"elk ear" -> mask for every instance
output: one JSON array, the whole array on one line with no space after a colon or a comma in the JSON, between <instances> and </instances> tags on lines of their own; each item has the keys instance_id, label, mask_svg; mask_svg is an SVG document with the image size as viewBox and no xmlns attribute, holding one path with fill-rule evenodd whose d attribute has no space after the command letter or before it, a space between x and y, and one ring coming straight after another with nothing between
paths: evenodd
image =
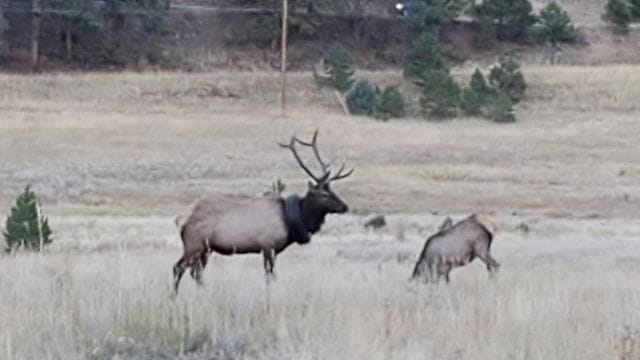
<instances>
[{"instance_id":1,"label":"elk ear","mask_svg":"<svg viewBox=\"0 0 640 360\"><path fill-rule=\"evenodd\" d=\"M312 181L308 181L308 186L309 190L311 190L315 188L316 186Z\"/></svg>"}]
</instances>

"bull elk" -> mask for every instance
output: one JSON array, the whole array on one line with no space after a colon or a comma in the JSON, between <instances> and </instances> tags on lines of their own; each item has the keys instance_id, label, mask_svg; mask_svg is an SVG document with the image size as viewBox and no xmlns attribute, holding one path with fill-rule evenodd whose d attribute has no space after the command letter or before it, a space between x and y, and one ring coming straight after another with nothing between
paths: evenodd
<instances>
[{"instance_id":1,"label":"bull elk","mask_svg":"<svg viewBox=\"0 0 640 360\"><path fill-rule=\"evenodd\" d=\"M428 238L413 270L412 279L422 278L426 281L438 282L443 275L447 283L450 281L449 274L453 268L463 266L477 258L484 262L488 270L491 274L497 270L500 265L490 254L490 247L497 228L494 222L488 215L480 214L474 214L453 225L449 216L440 227L438 232Z\"/></svg>"},{"instance_id":2,"label":"bull elk","mask_svg":"<svg viewBox=\"0 0 640 360\"><path fill-rule=\"evenodd\" d=\"M282 147L290 150L298 164L314 182L308 182L308 190L304 196L292 195L285 199L281 198L249 197L221 195L205 197L195 202L186 216L176 218L183 244L183 254L173 268L175 294L177 294L180 281L186 269L190 267L190 274L198 285L202 285L201 274L206 265L211 252L227 255L257 253L262 253L264 268L267 278L272 277L276 256L293 243L304 244L310 242L312 234L320 230L327 214L348 212L348 206L330 188L332 181L343 179L351 175L355 169L345 172L345 163L334 173L329 165L321 157L317 147L317 139L318 131L316 130L310 142L303 141L293 135L288 144L278 144ZM318 177L306 166L297 151L296 144L311 148L322 170L322 174Z\"/></svg>"}]
</instances>

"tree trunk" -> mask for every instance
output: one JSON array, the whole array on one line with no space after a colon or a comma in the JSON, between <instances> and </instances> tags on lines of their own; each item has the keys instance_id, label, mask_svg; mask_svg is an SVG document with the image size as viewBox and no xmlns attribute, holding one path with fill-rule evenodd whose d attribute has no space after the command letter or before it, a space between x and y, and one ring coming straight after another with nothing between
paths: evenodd
<instances>
[{"instance_id":1,"label":"tree trunk","mask_svg":"<svg viewBox=\"0 0 640 360\"><path fill-rule=\"evenodd\" d=\"M39 37L40 33L41 13L41 5L40 0L32 0L32 22L31 45L31 71L38 71L39 59Z\"/></svg>"},{"instance_id":2,"label":"tree trunk","mask_svg":"<svg viewBox=\"0 0 640 360\"><path fill-rule=\"evenodd\" d=\"M66 59L68 62L72 61L73 51L72 33L72 29L73 25L72 19L67 19L66 24Z\"/></svg>"}]
</instances>

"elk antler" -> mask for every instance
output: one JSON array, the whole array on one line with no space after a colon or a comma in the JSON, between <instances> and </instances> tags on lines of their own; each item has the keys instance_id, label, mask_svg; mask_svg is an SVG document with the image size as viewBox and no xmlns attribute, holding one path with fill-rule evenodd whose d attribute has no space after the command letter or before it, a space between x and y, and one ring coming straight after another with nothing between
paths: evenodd
<instances>
[{"instance_id":1,"label":"elk antler","mask_svg":"<svg viewBox=\"0 0 640 360\"><path fill-rule=\"evenodd\" d=\"M343 174L343 172L345 168L345 163L343 163L336 175L334 175L329 178L329 182L336 180L344 179L345 178L349 176L354 172L355 168L353 168L346 173Z\"/></svg>"},{"instance_id":2,"label":"elk antler","mask_svg":"<svg viewBox=\"0 0 640 360\"><path fill-rule=\"evenodd\" d=\"M317 147L317 138L319 131L316 129L312 138L311 141L303 141L297 138L295 134L291 137L289 144L277 143L282 147L287 148L291 150L298 163L307 174L316 181L317 184L328 183L334 180L339 180L348 177L354 172L353 168L348 172L343 174L346 165L343 163L336 175L331 176L331 166L324 161L321 156ZM295 143L312 148L315 156L323 171L323 175L320 177L315 176L304 164L295 147Z\"/></svg>"},{"instance_id":3,"label":"elk antler","mask_svg":"<svg viewBox=\"0 0 640 360\"><path fill-rule=\"evenodd\" d=\"M316 129L313 136L311 141L309 142L305 142L297 138L296 137L296 141L300 144L308 147L312 147L312 149L314 153L317 160L325 173L330 171L330 166L325 162L322 159L317 148L317 144L316 142L319 131Z\"/></svg>"},{"instance_id":4,"label":"elk antler","mask_svg":"<svg viewBox=\"0 0 640 360\"><path fill-rule=\"evenodd\" d=\"M322 182L326 181L330 173L325 167L321 161L324 173L322 176L318 177L305 165L300 156L299 156L295 147L296 142L300 143L304 145L307 144L297 138L295 134L291 138L289 144L278 143L278 145L291 151L298 163L301 168L318 184L322 183Z\"/></svg>"}]
</instances>

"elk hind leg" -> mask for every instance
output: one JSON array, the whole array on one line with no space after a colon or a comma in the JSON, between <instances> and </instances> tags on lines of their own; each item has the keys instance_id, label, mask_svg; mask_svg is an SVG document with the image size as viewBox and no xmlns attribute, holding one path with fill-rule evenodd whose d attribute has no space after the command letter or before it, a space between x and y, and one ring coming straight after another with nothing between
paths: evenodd
<instances>
[{"instance_id":1,"label":"elk hind leg","mask_svg":"<svg viewBox=\"0 0 640 360\"><path fill-rule=\"evenodd\" d=\"M276 258L275 251L272 249L263 249L262 253L263 253L263 263L267 279L271 278L275 278L275 276L273 272L275 264L275 256Z\"/></svg>"},{"instance_id":2,"label":"elk hind leg","mask_svg":"<svg viewBox=\"0 0 640 360\"><path fill-rule=\"evenodd\" d=\"M176 262L176 263L173 268L173 276L174 294L178 293L179 284L184 273L186 269L186 259L184 255Z\"/></svg>"},{"instance_id":3,"label":"elk hind leg","mask_svg":"<svg viewBox=\"0 0 640 360\"><path fill-rule=\"evenodd\" d=\"M202 279L202 272L206 266L208 259L209 254L205 251L196 256L194 256L194 260L190 270L190 274L195 281L198 286L204 286Z\"/></svg>"}]
</instances>

